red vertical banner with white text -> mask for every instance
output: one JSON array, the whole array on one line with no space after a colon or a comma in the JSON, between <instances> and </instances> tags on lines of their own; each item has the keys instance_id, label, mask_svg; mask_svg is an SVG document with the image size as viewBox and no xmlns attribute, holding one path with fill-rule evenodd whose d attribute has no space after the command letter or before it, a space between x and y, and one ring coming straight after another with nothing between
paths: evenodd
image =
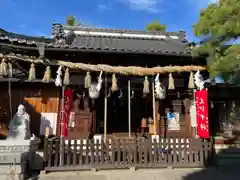
<instances>
[{"instance_id":1,"label":"red vertical banner with white text","mask_svg":"<svg viewBox=\"0 0 240 180\"><path fill-rule=\"evenodd\" d=\"M196 111L197 129L197 135L201 138L210 138L209 126L208 111L208 92L206 89L202 89L195 92L195 97Z\"/></svg>"},{"instance_id":2,"label":"red vertical banner with white text","mask_svg":"<svg viewBox=\"0 0 240 180\"><path fill-rule=\"evenodd\" d=\"M73 91L71 89L67 89L65 90L64 91L64 103L63 103L64 105L62 109L62 113L61 116L63 116L62 119L62 136L64 137L68 137L68 127L70 112L72 107L73 99Z\"/></svg>"}]
</instances>

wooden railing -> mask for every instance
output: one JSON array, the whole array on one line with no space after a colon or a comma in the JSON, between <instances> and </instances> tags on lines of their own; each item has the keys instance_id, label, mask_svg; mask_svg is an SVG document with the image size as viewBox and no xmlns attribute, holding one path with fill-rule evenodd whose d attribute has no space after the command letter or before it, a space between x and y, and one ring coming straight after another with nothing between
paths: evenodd
<instances>
[{"instance_id":1,"label":"wooden railing","mask_svg":"<svg viewBox=\"0 0 240 180\"><path fill-rule=\"evenodd\" d=\"M131 168L158 168L171 167L175 168L180 167L201 167L205 166L212 155L212 143L208 141L204 141L199 139L177 138L161 139L159 143L157 140L139 139L108 139L106 143L96 140L87 140L83 139L79 140L60 140L60 138L46 139L44 151L44 159L46 164L45 171L85 170L96 169L108 169Z\"/></svg>"}]
</instances>

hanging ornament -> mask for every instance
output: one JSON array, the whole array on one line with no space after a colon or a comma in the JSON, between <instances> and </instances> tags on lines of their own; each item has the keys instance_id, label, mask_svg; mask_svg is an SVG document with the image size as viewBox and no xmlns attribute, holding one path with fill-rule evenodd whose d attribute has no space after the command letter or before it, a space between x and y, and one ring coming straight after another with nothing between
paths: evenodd
<instances>
[{"instance_id":1,"label":"hanging ornament","mask_svg":"<svg viewBox=\"0 0 240 180\"><path fill-rule=\"evenodd\" d=\"M33 62L30 66L28 77L29 82L30 81L34 81L36 78L36 74L35 65Z\"/></svg>"},{"instance_id":2,"label":"hanging ornament","mask_svg":"<svg viewBox=\"0 0 240 180\"><path fill-rule=\"evenodd\" d=\"M160 84L159 77L159 73L158 73L155 78L155 90L156 98L159 98L160 90Z\"/></svg>"},{"instance_id":3,"label":"hanging ornament","mask_svg":"<svg viewBox=\"0 0 240 180\"><path fill-rule=\"evenodd\" d=\"M69 85L70 83L70 77L69 73L69 69L68 67L65 71L63 83L65 85Z\"/></svg>"},{"instance_id":4,"label":"hanging ornament","mask_svg":"<svg viewBox=\"0 0 240 180\"><path fill-rule=\"evenodd\" d=\"M210 101L211 108L214 108L214 105L212 101Z\"/></svg>"},{"instance_id":5,"label":"hanging ornament","mask_svg":"<svg viewBox=\"0 0 240 180\"><path fill-rule=\"evenodd\" d=\"M188 87L190 89L194 89L195 87L194 81L193 72L190 72L189 80Z\"/></svg>"},{"instance_id":6,"label":"hanging ornament","mask_svg":"<svg viewBox=\"0 0 240 180\"><path fill-rule=\"evenodd\" d=\"M199 70L195 73L194 78L194 83L196 84L197 88L201 89L200 90L204 88L204 80Z\"/></svg>"},{"instance_id":7,"label":"hanging ornament","mask_svg":"<svg viewBox=\"0 0 240 180\"><path fill-rule=\"evenodd\" d=\"M8 74L8 69L7 64L4 58L3 58L1 63L0 66L0 76L7 76Z\"/></svg>"},{"instance_id":8,"label":"hanging ornament","mask_svg":"<svg viewBox=\"0 0 240 180\"><path fill-rule=\"evenodd\" d=\"M99 92L101 90L102 84L102 73L104 72L101 71L98 78L97 89Z\"/></svg>"},{"instance_id":9,"label":"hanging ornament","mask_svg":"<svg viewBox=\"0 0 240 180\"><path fill-rule=\"evenodd\" d=\"M47 65L46 70L44 74L44 78L43 76L42 82L48 83L49 81L50 83L51 77L51 69L49 65L48 67Z\"/></svg>"},{"instance_id":10,"label":"hanging ornament","mask_svg":"<svg viewBox=\"0 0 240 180\"><path fill-rule=\"evenodd\" d=\"M158 73L155 78L155 95L157 99L165 99L166 97L166 90L164 86L162 84L159 79L159 73Z\"/></svg>"},{"instance_id":11,"label":"hanging ornament","mask_svg":"<svg viewBox=\"0 0 240 180\"><path fill-rule=\"evenodd\" d=\"M89 93L89 97L92 99L97 99L99 97L100 93L100 92L97 87L97 83L93 83L93 85L92 83L88 89Z\"/></svg>"},{"instance_id":12,"label":"hanging ornament","mask_svg":"<svg viewBox=\"0 0 240 180\"><path fill-rule=\"evenodd\" d=\"M180 97L181 97L179 92L177 92L177 98L180 99Z\"/></svg>"},{"instance_id":13,"label":"hanging ornament","mask_svg":"<svg viewBox=\"0 0 240 180\"><path fill-rule=\"evenodd\" d=\"M130 99L133 99L135 95L135 93L132 89L131 94L131 95Z\"/></svg>"},{"instance_id":14,"label":"hanging ornament","mask_svg":"<svg viewBox=\"0 0 240 180\"><path fill-rule=\"evenodd\" d=\"M8 65L8 77L11 78L12 78L13 74L12 64L9 62Z\"/></svg>"},{"instance_id":15,"label":"hanging ornament","mask_svg":"<svg viewBox=\"0 0 240 180\"><path fill-rule=\"evenodd\" d=\"M169 76L169 82L168 89L172 90L175 89L174 79L173 78L172 73L170 73Z\"/></svg>"},{"instance_id":16,"label":"hanging ornament","mask_svg":"<svg viewBox=\"0 0 240 180\"><path fill-rule=\"evenodd\" d=\"M59 66L59 67L56 73L57 75L55 81L55 85L58 86L62 86L62 78L61 80L62 72L62 66Z\"/></svg>"},{"instance_id":17,"label":"hanging ornament","mask_svg":"<svg viewBox=\"0 0 240 180\"><path fill-rule=\"evenodd\" d=\"M113 74L112 77L112 82L111 91L113 91L113 92L118 90L119 89L117 83L117 79L115 74Z\"/></svg>"},{"instance_id":18,"label":"hanging ornament","mask_svg":"<svg viewBox=\"0 0 240 180\"><path fill-rule=\"evenodd\" d=\"M148 78L149 77L145 76L145 79L143 83L143 92L145 95L149 93L150 92L149 87L149 83Z\"/></svg>"},{"instance_id":19,"label":"hanging ornament","mask_svg":"<svg viewBox=\"0 0 240 180\"><path fill-rule=\"evenodd\" d=\"M86 73L85 82L85 87L86 89L90 88L91 84L91 77L90 72L88 72Z\"/></svg>"},{"instance_id":20,"label":"hanging ornament","mask_svg":"<svg viewBox=\"0 0 240 180\"><path fill-rule=\"evenodd\" d=\"M91 84L89 88L88 89L90 98L93 99L97 99L99 97L102 84L102 71L101 71L99 76L98 79L98 83L95 83Z\"/></svg>"},{"instance_id":21,"label":"hanging ornament","mask_svg":"<svg viewBox=\"0 0 240 180\"><path fill-rule=\"evenodd\" d=\"M109 88L107 96L108 98L111 97L112 92L110 88Z\"/></svg>"},{"instance_id":22,"label":"hanging ornament","mask_svg":"<svg viewBox=\"0 0 240 180\"><path fill-rule=\"evenodd\" d=\"M122 98L123 96L123 92L120 88L120 93L118 97L118 98Z\"/></svg>"}]
</instances>

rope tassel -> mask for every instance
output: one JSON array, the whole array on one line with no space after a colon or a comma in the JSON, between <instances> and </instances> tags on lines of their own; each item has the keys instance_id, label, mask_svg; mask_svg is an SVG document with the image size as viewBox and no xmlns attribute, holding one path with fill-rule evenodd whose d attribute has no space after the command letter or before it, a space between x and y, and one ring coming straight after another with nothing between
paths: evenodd
<instances>
[{"instance_id":1,"label":"rope tassel","mask_svg":"<svg viewBox=\"0 0 240 180\"><path fill-rule=\"evenodd\" d=\"M42 80L42 82L48 83L49 81L50 83L51 77L51 70L50 66L47 66L46 70L44 74L44 76Z\"/></svg>"},{"instance_id":2,"label":"rope tassel","mask_svg":"<svg viewBox=\"0 0 240 180\"><path fill-rule=\"evenodd\" d=\"M119 89L117 83L117 79L115 74L113 74L112 77L112 84L111 89L113 92L118 90Z\"/></svg>"},{"instance_id":3,"label":"rope tassel","mask_svg":"<svg viewBox=\"0 0 240 180\"><path fill-rule=\"evenodd\" d=\"M0 65L0 75L3 76L7 76L8 74L8 66L5 60L6 59L2 59L2 61Z\"/></svg>"},{"instance_id":4,"label":"rope tassel","mask_svg":"<svg viewBox=\"0 0 240 180\"><path fill-rule=\"evenodd\" d=\"M150 92L149 87L149 83L148 78L149 77L145 76L145 79L143 83L143 92L144 94L148 94Z\"/></svg>"},{"instance_id":5,"label":"rope tassel","mask_svg":"<svg viewBox=\"0 0 240 180\"><path fill-rule=\"evenodd\" d=\"M69 72L69 68L67 68L65 72L64 77L63 84L65 85L69 85L70 83L70 77Z\"/></svg>"},{"instance_id":6,"label":"rope tassel","mask_svg":"<svg viewBox=\"0 0 240 180\"><path fill-rule=\"evenodd\" d=\"M171 72L169 75L169 82L168 89L170 90L174 90L175 88L174 80Z\"/></svg>"},{"instance_id":7,"label":"rope tassel","mask_svg":"<svg viewBox=\"0 0 240 180\"><path fill-rule=\"evenodd\" d=\"M8 65L8 77L11 78L12 78L13 74L12 64L9 62Z\"/></svg>"},{"instance_id":8,"label":"rope tassel","mask_svg":"<svg viewBox=\"0 0 240 180\"><path fill-rule=\"evenodd\" d=\"M33 62L30 67L29 72L28 80L30 81L34 81L36 78L36 74L35 65Z\"/></svg>"},{"instance_id":9,"label":"rope tassel","mask_svg":"<svg viewBox=\"0 0 240 180\"><path fill-rule=\"evenodd\" d=\"M189 80L188 87L190 89L194 89L195 87L194 81L193 72L190 72Z\"/></svg>"},{"instance_id":10,"label":"rope tassel","mask_svg":"<svg viewBox=\"0 0 240 180\"><path fill-rule=\"evenodd\" d=\"M59 67L56 73L57 75L56 74L55 85L58 86L62 86L62 78L61 80L62 72L62 66L59 66Z\"/></svg>"},{"instance_id":11,"label":"rope tassel","mask_svg":"<svg viewBox=\"0 0 240 180\"><path fill-rule=\"evenodd\" d=\"M91 77L90 72L88 72L86 73L85 82L85 87L86 89L90 88L91 84Z\"/></svg>"}]
</instances>

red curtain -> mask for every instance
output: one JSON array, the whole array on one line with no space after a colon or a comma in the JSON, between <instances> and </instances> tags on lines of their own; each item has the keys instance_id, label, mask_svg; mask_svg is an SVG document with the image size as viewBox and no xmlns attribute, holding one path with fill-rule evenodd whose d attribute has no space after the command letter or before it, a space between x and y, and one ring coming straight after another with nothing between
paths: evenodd
<instances>
[{"instance_id":1,"label":"red curtain","mask_svg":"<svg viewBox=\"0 0 240 180\"><path fill-rule=\"evenodd\" d=\"M195 97L196 111L197 129L197 135L201 138L208 138L210 137L209 128L208 110L208 92L206 89L202 89L195 92Z\"/></svg>"},{"instance_id":2,"label":"red curtain","mask_svg":"<svg viewBox=\"0 0 240 180\"><path fill-rule=\"evenodd\" d=\"M73 100L73 91L71 89L67 89L65 90L64 91L64 105L62 110L63 110L62 114L60 115L63 115L63 119L62 132L62 136L64 137L68 137L68 132L69 116L71 111Z\"/></svg>"}]
</instances>

